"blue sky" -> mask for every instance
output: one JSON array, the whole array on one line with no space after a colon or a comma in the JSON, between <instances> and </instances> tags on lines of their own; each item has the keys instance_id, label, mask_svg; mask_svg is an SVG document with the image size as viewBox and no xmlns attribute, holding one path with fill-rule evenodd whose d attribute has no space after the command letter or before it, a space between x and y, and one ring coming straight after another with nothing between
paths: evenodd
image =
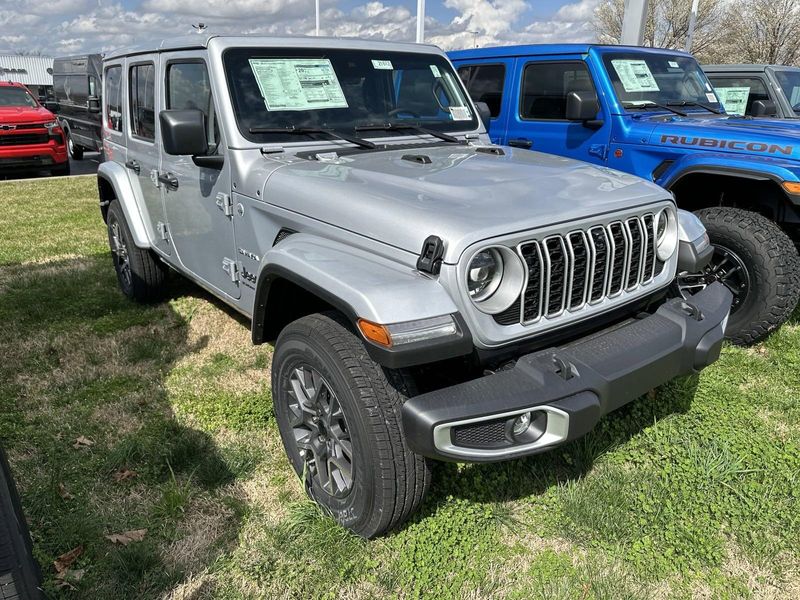
<instances>
[{"instance_id":1,"label":"blue sky","mask_svg":"<svg viewBox=\"0 0 800 600\"><path fill-rule=\"evenodd\" d=\"M56 55L109 50L116 47L150 42L191 32L191 23L204 22L212 32L275 35L306 35L314 33L314 0L59 0L48 2L40 0L0 0L0 53L35 52ZM591 23L593 11L601 0L427 0L426 40L448 49L471 46L475 40L480 45L550 42L593 41L594 35ZM414 41L416 0L322 0L322 34L332 36Z\"/></svg>"}]
</instances>

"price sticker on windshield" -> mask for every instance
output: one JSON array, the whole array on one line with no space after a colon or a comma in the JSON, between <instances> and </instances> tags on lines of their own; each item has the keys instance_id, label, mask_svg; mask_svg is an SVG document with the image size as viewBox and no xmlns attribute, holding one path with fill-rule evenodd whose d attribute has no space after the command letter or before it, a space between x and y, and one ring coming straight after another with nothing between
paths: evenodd
<instances>
[{"instance_id":1,"label":"price sticker on windshield","mask_svg":"<svg viewBox=\"0 0 800 600\"><path fill-rule=\"evenodd\" d=\"M611 61L614 68L617 73L625 91L630 93L637 92L656 92L660 91L657 83L645 60L616 59Z\"/></svg>"},{"instance_id":2,"label":"price sticker on windshield","mask_svg":"<svg viewBox=\"0 0 800 600\"><path fill-rule=\"evenodd\" d=\"M249 63L265 105L268 111L301 111L336 108L347 108L348 104L329 59L261 59L251 58Z\"/></svg>"},{"instance_id":3,"label":"price sticker on windshield","mask_svg":"<svg viewBox=\"0 0 800 600\"><path fill-rule=\"evenodd\" d=\"M435 65L430 65L430 68L432 73L435 78L441 78L441 74L439 68Z\"/></svg>"},{"instance_id":4,"label":"price sticker on windshield","mask_svg":"<svg viewBox=\"0 0 800 600\"><path fill-rule=\"evenodd\" d=\"M393 70L393 66L391 60L377 60L373 59L372 61L373 68L379 70Z\"/></svg>"},{"instance_id":5,"label":"price sticker on windshield","mask_svg":"<svg viewBox=\"0 0 800 600\"><path fill-rule=\"evenodd\" d=\"M470 111L468 107L460 106L451 106L450 109L451 116L454 121L458 121L471 120L471 115Z\"/></svg>"}]
</instances>

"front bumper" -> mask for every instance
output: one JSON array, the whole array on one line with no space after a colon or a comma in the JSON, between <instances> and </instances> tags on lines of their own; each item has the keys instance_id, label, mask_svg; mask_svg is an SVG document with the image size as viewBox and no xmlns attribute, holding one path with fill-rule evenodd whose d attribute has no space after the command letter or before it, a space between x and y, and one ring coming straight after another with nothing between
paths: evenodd
<instances>
[{"instance_id":1,"label":"front bumper","mask_svg":"<svg viewBox=\"0 0 800 600\"><path fill-rule=\"evenodd\" d=\"M412 398L403 405L402 420L407 441L412 451L436 459L463 462L493 462L537 453L587 434L601 417L675 377L696 372L715 361L719 357L732 298L731 292L720 283L714 283L685 302L679 299L669 300L653 314L559 348L540 351L520 357L513 368ZM531 427L524 435L516 436L512 433L514 418L531 412Z\"/></svg>"},{"instance_id":2,"label":"front bumper","mask_svg":"<svg viewBox=\"0 0 800 600\"><path fill-rule=\"evenodd\" d=\"M23 169L46 168L62 164L68 161L68 154L66 146L63 142L63 133L60 140L51 139L48 143L17 145L6 145L0 144L0 170L11 169Z\"/></svg>"}]
</instances>

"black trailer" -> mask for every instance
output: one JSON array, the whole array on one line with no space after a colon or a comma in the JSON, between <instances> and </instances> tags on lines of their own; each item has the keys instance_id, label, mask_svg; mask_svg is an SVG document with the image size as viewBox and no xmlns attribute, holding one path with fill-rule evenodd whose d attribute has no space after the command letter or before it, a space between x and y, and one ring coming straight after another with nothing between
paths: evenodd
<instances>
[{"instance_id":1,"label":"black trailer","mask_svg":"<svg viewBox=\"0 0 800 600\"><path fill-rule=\"evenodd\" d=\"M101 126L101 69L102 55L98 54L54 58L53 75L55 106L55 111L67 136L67 142L70 154L73 159L82 159L84 151L102 151Z\"/></svg>"}]
</instances>

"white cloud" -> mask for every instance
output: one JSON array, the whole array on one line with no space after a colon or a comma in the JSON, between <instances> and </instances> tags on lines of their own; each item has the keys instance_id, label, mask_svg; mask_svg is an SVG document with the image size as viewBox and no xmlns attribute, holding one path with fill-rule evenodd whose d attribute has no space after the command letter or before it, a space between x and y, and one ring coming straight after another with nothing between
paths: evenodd
<instances>
[{"instance_id":1,"label":"white cloud","mask_svg":"<svg viewBox=\"0 0 800 600\"><path fill-rule=\"evenodd\" d=\"M0 52L37 51L59 55L71 53L102 51L137 44L143 44L190 33L192 23L204 22L211 32L224 34L311 35L314 30L313 0L141 0L140 4L127 7L116 0L61 0L44 5L38 0L0 1ZM590 25L593 9L599 0L580 0L563 6L547 20L529 21L530 2L526 0L440 0L457 15L449 23L427 16L426 21L426 40L448 49L472 47L475 42L480 46L546 42L590 41L595 38ZM322 0L322 35L403 41L414 41L416 20L412 2L404 0L403 4L392 4L400 0L370 0L350 10L342 10L338 0Z\"/></svg>"}]
</instances>

